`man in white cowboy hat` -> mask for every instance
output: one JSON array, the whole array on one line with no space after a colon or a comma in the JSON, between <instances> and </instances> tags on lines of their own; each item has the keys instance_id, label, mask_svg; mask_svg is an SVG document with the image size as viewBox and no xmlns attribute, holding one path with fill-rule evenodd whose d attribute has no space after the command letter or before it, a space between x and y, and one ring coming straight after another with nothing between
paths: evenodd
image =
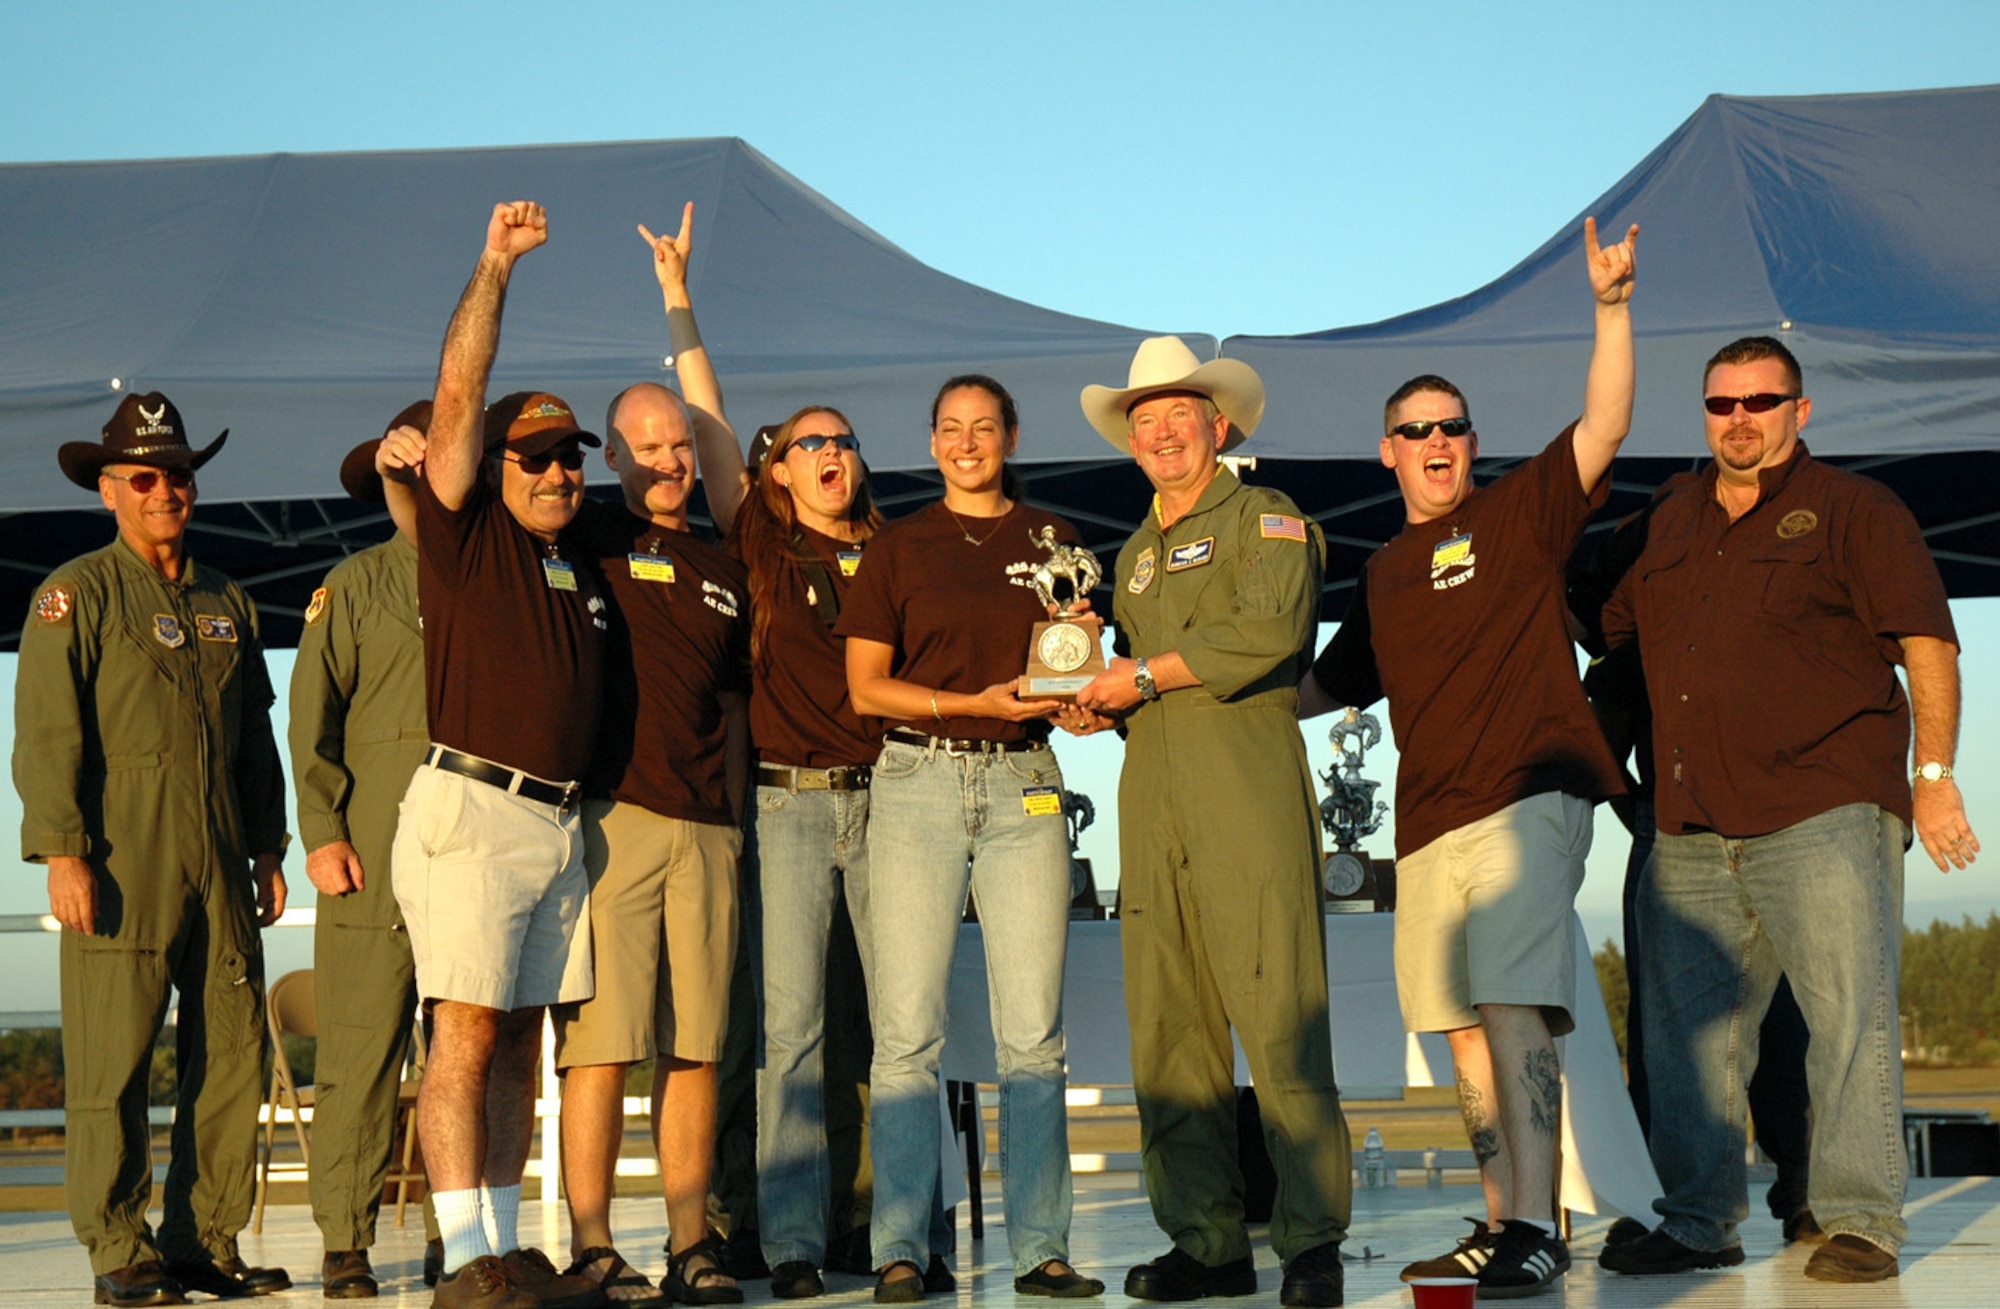
<instances>
[{"instance_id":1,"label":"man in white cowboy hat","mask_svg":"<svg viewBox=\"0 0 2000 1309\"><path fill-rule=\"evenodd\" d=\"M1124 388L1089 386L1080 397L1086 418L1115 448L1132 454L1157 491L1148 520L1120 552L1115 576L1116 658L1077 698L1081 707L1125 718L1128 739L1120 791L1122 942L1144 1169L1154 1215L1175 1245L1165 1256L1129 1270L1124 1293L1153 1301L1254 1294L1258 1286L1245 1227L1230 1030L1233 1026L1250 1062L1278 1180L1270 1239L1285 1267L1280 1301L1287 1306L1341 1304L1340 1252L1351 1210L1350 1139L1332 1072L1316 803L1296 711L1296 687L1310 660L1325 555L1321 531L1278 491L1243 485L1218 459L1255 429L1265 407L1261 379L1239 360L1200 361L1178 337L1156 337L1140 345Z\"/></svg>"},{"instance_id":2,"label":"man in white cowboy hat","mask_svg":"<svg viewBox=\"0 0 2000 1309\"><path fill-rule=\"evenodd\" d=\"M16 689L15 781L23 802L22 858L47 864L50 912L60 922L67 1137L65 1187L74 1229L89 1251L99 1305L182 1304L186 1290L222 1296L265 1294L291 1286L283 1269L245 1267L235 1238L249 1217L265 1028L260 927L274 923L285 905L283 771L267 713L275 697L266 672L254 606L235 581L188 558L182 546L196 495L195 473L223 446L226 432L198 452L187 444L179 411L158 392L126 396L96 442L67 442L58 453L66 477L98 495L117 520L117 540L58 568L41 586L22 633ZM146 1220L152 1169L146 1074L173 988L179 995L176 1113L162 1222L156 1235Z\"/></svg>"},{"instance_id":3,"label":"man in white cowboy hat","mask_svg":"<svg viewBox=\"0 0 2000 1309\"><path fill-rule=\"evenodd\" d=\"M1405 1267L1403 1277L1477 1277L1482 1297L1505 1298L1540 1292L1571 1266L1554 1214L1555 1162L1562 1097L1555 1037L1572 1030L1575 998L1572 910L1591 840L1593 804L1623 791L1616 766L1581 689L1567 625L1563 572L1593 510L1605 501L1611 463L1630 426L1635 376L1631 309L1637 226L1620 242L1600 247L1594 219L1586 219L1583 243L1595 322L1582 412L1531 461L1482 489L1472 479L1477 442L1464 395L1446 379L1426 373L1403 384L1388 399L1379 458L1396 476L1406 508L1406 526L1367 561L1342 625L1300 685L1302 717L1387 698L1398 749L1396 970L1403 1020L1410 1031L1444 1031L1452 1046L1462 1113L1484 1184L1488 1216L1450 1252Z\"/></svg>"}]
</instances>

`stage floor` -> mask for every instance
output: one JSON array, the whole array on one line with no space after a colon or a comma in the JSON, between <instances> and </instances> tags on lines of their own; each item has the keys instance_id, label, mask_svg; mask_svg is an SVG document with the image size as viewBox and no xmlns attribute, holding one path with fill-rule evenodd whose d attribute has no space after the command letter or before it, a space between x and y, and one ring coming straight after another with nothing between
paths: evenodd
<instances>
[{"instance_id":1,"label":"stage floor","mask_svg":"<svg viewBox=\"0 0 2000 1309\"><path fill-rule=\"evenodd\" d=\"M1783 1248L1775 1223L1756 1216L1745 1227L1748 1262L1738 1269L1652 1278L1623 1278L1600 1271L1594 1260L1609 1221L1579 1216L1571 1242L1576 1266L1555 1291L1533 1300L1584 1309L1598 1307L1795 1307L1908 1305L1916 1309L1992 1309L2000 1297L2000 1179L1914 1180L1908 1207L1911 1232L1900 1279L1872 1286L1842 1287L1810 1282L1801 1275L1808 1248ZM1357 1192L1347 1275L1348 1306L1408 1306L1411 1297L1396 1275L1404 1262L1446 1250L1465 1228L1460 1216L1478 1211L1480 1194L1474 1186L1406 1187ZM91 1306L89 1266L63 1214L0 1214L0 1306ZM1078 1179L1072 1240L1074 1263L1111 1286L1104 1300L1130 1304L1118 1293L1125 1269L1167 1249L1144 1200L1126 1178ZM251 1263L284 1265L298 1282L292 1292L266 1301L276 1309L286 1304L323 1303L317 1278L322 1246L307 1207L288 1205L270 1209L262 1236L243 1235L243 1253ZM1020 1304L1013 1291L996 1178L988 1177L986 1239L973 1245L960 1218L957 1309ZM421 1282L422 1229L414 1213L407 1228L385 1225L373 1254L387 1304L429 1305L431 1295ZM620 1199L614 1212L622 1250L650 1275L658 1274L665 1219L658 1200ZM522 1236L554 1252L567 1252L566 1222L532 1200L523 1205ZM1280 1281L1274 1257L1261 1243L1256 1252L1261 1284L1259 1295L1228 1302L1246 1309L1275 1309ZM833 1275L823 1304L850 1306L871 1304L869 1279ZM768 1282L746 1284L749 1304L771 1302ZM950 1306L953 1297L937 1296L930 1302Z\"/></svg>"}]
</instances>

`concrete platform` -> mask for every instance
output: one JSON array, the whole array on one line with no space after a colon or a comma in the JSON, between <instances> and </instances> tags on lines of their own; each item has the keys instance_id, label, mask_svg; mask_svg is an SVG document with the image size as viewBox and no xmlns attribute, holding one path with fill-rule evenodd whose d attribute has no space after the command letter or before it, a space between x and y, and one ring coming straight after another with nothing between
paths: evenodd
<instances>
[{"instance_id":1,"label":"concrete platform","mask_svg":"<svg viewBox=\"0 0 2000 1309\"><path fill-rule=\"evenodd\" d=\"M1745 1228L1746 1264L1737 1269L1660 1278L1623 1278L1603 1272L1593 1263L1609 1220L1579 1217L1571 1241L1576 1268L1554 1290L1530 1302L1579 1308L1714 1309L1909 1306L1913 1309L1990 1309L2000 1302L2000 1179L1917 1179L1908 1206L1911 1232L1899 1280L1870 1286L1828 1286L1802 1277L1807 1249L1782 1247L1775 1222L1755 1217ZM1410 1294L1396 1276L1404 1262L1448 1249L1464 1228L1460 1215L1478 1212L1481 1195L1473 1186L1414 1187L1357 1192L1347 1278L1348 1306L1410 1305ZM0 1309L31 1305L64 1309L92 1305L88 1264L63 1214L0 1214ZM1118 1292L1126 1267L1166 1251L1143 1195L1125 1185L1098 1186L1079 1178L1072 1237L1073 1262L1110 1284L1104 1302L1130 1304ZM243 1253L251 1263L284 1265L299 1283L292 1292L264 1301L273 1307L324 1303L317 1283L321 1243L305 1206L272 1207L262 1236L243 1236ZM1001 1306L1017 1309L995 1179L989 1179L985 1240L974 1245L961 1214L958 1295L931 1299L943 1309ZM431 1297L421 1281L422 1230L414 1216L402 1230L385 1223L374 1255L387 1304L427 1306ZM652 1199L620 1199L614 1213L622 1251L650 1276L659 1274L665 1229L661 1203ZM568 1233L562 1215L532 1201L523 1205L522 1234L565 1260ZM1276 1309L1279 1281L1275 1258L1259 1245L1260 1294L1227 1302L1242 1309ZM870 1305L870 1279L829 1276L828 1306ZM768 1282L746 1284L748 1304L771 1303Z\"/></svg>"}]
</instances>

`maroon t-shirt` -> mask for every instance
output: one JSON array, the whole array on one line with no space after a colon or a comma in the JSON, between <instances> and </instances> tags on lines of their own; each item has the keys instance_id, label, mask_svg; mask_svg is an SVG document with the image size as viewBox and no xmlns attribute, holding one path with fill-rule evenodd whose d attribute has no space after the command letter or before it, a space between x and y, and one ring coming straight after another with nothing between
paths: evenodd
<instances>
[{"instance_id":1,"label":"maroon t-shirt","mask_svg":"<svg viewBox=\"0 0 2000 1309\"><path fill-rule=\"evenodd\" d=\"M688 532L658 527L621 506L591 501L579 515L571 533L598 564L619 612L606 658L604 719L595 759L586 782L590 793L641 806L663 816L704 823L733 824L725 778L726 725L718 696L748 690L748 586L742 565L721 549Z\"/></svg>"},{"instance_id":2,"label":"maroon t-shirt","mask_svg":"<svg viewBox=\"0 0 2000 1309\"><path fill-rule=\"evenodd\" d=\"M1020 503L1001 519L953 516L940 500L886 526L870 543L835 631L838 636L868 639L895 647L891 675L924 687L971 695L1025 674L1034 624L1048 615L1023 573L1008 574L1009 564L1044 562L1049 554L1034 540L1045 526L1053 527L1059 543L1082 544L1080 535L1064 518ZM905 727L933 735L1004 742L1047 739L1047 722L950 717L941 722L928 716L907 721L885 720L885 727Z\"/></svg>"},{"instance_id":3,"label":"maroon t-shirt","mask_svg":"<svg viewBox=\"0 0 2000 1309\"><path fill-rule=\"evenodd\" d=\"M766 603L768 622L763 655L753 661L751 731L760 762L817 769L872 764L880 752L880 723L859 717L853 708L845 671L845 644L822 619L818 583L801 567L774 567L774 588ZM839 540L800 524L801 541L819 562L837 605L844 607L865 545ZM730 550L740 558L744 543L740 530L731 536ZM740 513L735 521L740 526L748 516Z\"/></svg>"},{"instance_id":4,"label":"maroon t-shirt","mask_svg":"<svg viewBox=\"0 0 2000 1309\"><path fill-rule=\"evenodd\" d=\"M609 622L606 601L586 555L565 534L552 546L523 529L488 486L481 471L461 509L448 510L425 480L417 482L420 605L422 610L429 731L433 741L555 782L577 781L588 768L599 722L601 672Z\"/></svg>"},{"instance_id":5,"label":"maroon t-shirt","mask_svg":"<svg viewBox=\"0 0 2000 1309\"><path fill-rule=\"evenodd\" d=\"M1758 503L1733 523L1715 495L1716 468L1679 476L1662 489L1643 551L1604 610L1605 637L1615 643L1637 634L1653 710L1656 815L1661 832L1707 830L1735 839L1768 834L1848 803L1873 803L1911 823L1910 706L1894 667L1903 661L1899 638L1916 635L1957 642L1944 587L1916 522L1902 502L1882 484L1814 461L1801 443L1786 463L1761 471Z\"/></svg>"},{"instance_id":6,"label":"maroon t-shirt","mask_svg":"<svg viewBox=\"0 0 2000 1309\"><path fill-rule=\"evenodd\" d=\"M1575 462L1571 426L1531 461L1472 494L1455 513L1423 524L1409 523L1366 564L1347 616L1312 668L1316 680L1336 700L1362 708L1386 694L1398 753L1396 848L1399 857L1415 852L1440 836L1528 797L1556 789L1591 801L1622 793L1620 775L1582 691L1565 617L1564 570L1593 508L1604 500L1608 478L1586 497Z\"/></svg>"}]
</instances>

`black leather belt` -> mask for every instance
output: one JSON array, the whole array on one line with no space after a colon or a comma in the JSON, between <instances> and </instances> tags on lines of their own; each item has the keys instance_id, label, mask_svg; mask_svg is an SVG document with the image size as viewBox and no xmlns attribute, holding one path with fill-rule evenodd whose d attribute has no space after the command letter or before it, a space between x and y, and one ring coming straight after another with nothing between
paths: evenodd
<instances>
[{"instance_id":1,"label":"black leather belt","mask_svg":"<svg viewBox=\"0 0 2000 1309\"><path fill-rule=\"evenodd\" d=\"M843 766L825 769L804 768L759 762L758 767L758 783L793 791L821 791L848 792L868 789L872 771L869 765Z\"/></svg>"},{"instance_id":2,"label":"black leather belt","mask_svg":"<svg viewBox=\"0 0 2000 1309\"><path fill-rule=\"evenodd\" d=\"M906 728L891 728L885 734L885 741L932 749L951 756L980 755L1021 752L1044 748L1046 743L1032 738L1005 742L984 740L937 737Z\"/></svg>"},{"instance_id":3,"label":"black leather belt","mask_svg":"<svg viewBox=\"0 0 2000 1309\"><path fill-rule=\"evenodd\" d=\"M476 756L434 744L426 761L434 768L475 780L530 800L554 806L565 813L574 808L581 795L580 783L558 784L544 781L522 771L511 769Z\"/></svg>"}]
</instances>

